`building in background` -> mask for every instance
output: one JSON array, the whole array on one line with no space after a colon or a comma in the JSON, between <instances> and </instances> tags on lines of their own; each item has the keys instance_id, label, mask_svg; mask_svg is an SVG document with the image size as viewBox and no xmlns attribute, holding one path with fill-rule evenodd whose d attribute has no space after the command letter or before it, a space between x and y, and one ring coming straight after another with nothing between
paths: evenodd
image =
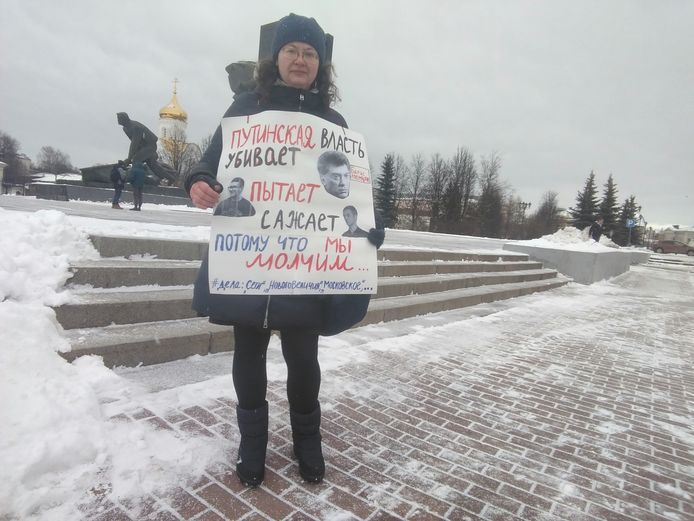
<instances>
[{"instance_id":1,"label":"building in background","mask_svg":"<svg viewBox=\"0 0 694 521\"><path fill-rule=\"evenodd\" d=\"M158 152L160 160L176 172L177 179L175 184L180 187L184 177L190 169L201 157L201 150L197 144L188 142L187 133L188 114L181 106L177 98L177 86L178 80L174 78L172 97L168 104L161 108L159 112Z\"/></svg>"},{"instance_id":2,"label":"building in background","mask_svg":"<svg viewBox=\"0 0 694 521\"><path fill-rule=\"evenodd\" d=\"M688 226L673 225L661 230L656 235L657 240L672 240L681 242L685 244L694 244L694 227Z\"/></svg>"},{"instance_id":3,"label":"building in background","mask_svg":"<svg viewBox=\"0 0 694 521\"><path fill-rule=\"evenodd\" d=\"M178 139L186 134L188 116L185 110L180 105L177 99L177 87L178 79L173 79L173 92L172 97L168 104L161 108L159 112L159 130L158 135L160 142L160 148L162 141L173 139Z\"/></svg>"}]
</instances>

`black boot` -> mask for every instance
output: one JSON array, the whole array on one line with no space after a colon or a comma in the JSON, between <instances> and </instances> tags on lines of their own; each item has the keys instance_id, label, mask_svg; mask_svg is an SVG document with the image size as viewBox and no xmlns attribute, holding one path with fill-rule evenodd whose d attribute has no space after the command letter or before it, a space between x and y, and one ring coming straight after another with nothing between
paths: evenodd
<instances>
[{"instance_id":1,"label":"black boot","mask_svg":"<svg viewBox=\"0 0 694 521\"><path fill-rule=\"evenodd\" d=\"M319 404L315 410L307 414L300 414L290 410L290 416L294 448L294 453L299 461L299 472L302 478L308 482L317 483L321 482L325 473L325 465L321 447L320 423L321 419L321 412Z\"/></svg>"},{"instance_id":2,"label":"black boot","mask_svg":"<svg viewBox=\"0 0 694 521\"><path fill-rule=\"evenodd\" d=\"M236 468L237 475L242 483L247 486L256 487L262 483L264 476L266 449L268 440L268 406L266 401L264 406L253 410L247 410L237 407L237 420L241 437Z\"/></svg>"}]
</instances>

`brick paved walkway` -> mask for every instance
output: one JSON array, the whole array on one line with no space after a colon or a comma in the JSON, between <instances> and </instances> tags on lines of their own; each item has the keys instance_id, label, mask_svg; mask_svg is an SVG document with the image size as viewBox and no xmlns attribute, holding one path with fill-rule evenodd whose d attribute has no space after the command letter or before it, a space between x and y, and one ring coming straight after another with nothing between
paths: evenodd
<instances>
[{"instance_id":1,"label":"brick paved walkway","mask_svg":"<svg viewBox=\"0 0 694 521\"><path fill-rule=\"evenodd\" d=\"M600 289L566 288L497 305L493 314L458 311L414 320L383 348L378 330L359 344L357 332L348 337L361 355L324 372L322 398L324 413L323 431L328 468L325 481L319 485L302 484L291 454L291 438L283 382L270 383L271 427L266 482L256 490L240 487L232 466L237 439L233 400L223 397L159 417L144 409L113 421L150 422L159 427L229 440L230 466L209 470L185 487L117 504L105 500L108 484L96 487L82 508L87 518L103 521L152 519L210 521L226 519L261 520L438 520L683 520L694 519L694 276L685 270L677 280L659 279L661 271L645 266ZM580 298L581 291L592 291L595 298Z\"/></svg>"}]
</instances>

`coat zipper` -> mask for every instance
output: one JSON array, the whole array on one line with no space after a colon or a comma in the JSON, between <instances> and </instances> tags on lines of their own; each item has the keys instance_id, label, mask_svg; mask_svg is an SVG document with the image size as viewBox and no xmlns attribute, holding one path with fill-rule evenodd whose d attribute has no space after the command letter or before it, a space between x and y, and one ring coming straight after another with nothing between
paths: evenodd
<instances>
[{"instance_id":1,"label":"coat zipper","mask_svg":"<svg viewBox=\"0 0 694 521\"><path fill-rule=\"evenodd\" d=\"M299 111L302 111L302 103L304 100L304 95L301 91L299 94Z\"/></svg>"},{"instance_id":2,"label":"coat zipper","mask_svg":"<svg viewBox=\"0 0 694 521\"><path fill-rule=\"evenodd\" d=\"M263 329L267 329L268 327L268 320L269 308L271 296L269 295L268 294L266 306L265 315L263 323Z\"/></svg>"}]
</instances>

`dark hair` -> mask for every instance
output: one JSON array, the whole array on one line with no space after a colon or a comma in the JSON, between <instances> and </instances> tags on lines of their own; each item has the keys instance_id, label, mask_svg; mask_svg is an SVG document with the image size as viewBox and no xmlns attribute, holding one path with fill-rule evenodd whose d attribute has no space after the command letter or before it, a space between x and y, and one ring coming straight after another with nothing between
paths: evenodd
<instances>
[{"instance_id":1,"label":"dark hair","mask_svg":"<svg viewBox=\"0 0 694 521\"><path fill-rule=\"evenodd\" d=\"M229 189L231 185L231 183L237 182L239 183L241 188L243 188L245 184L245 182L242 178L238 177L236 177L232 179L229 184Z\"/></svg>"},{"instance_id":2,"label":"dark hair","mask_svg":"<svg viewBox=\"0 0 694 521\"><path fill-rule=\"evenodd\" d=\"M320 174L326 174L328 166L334 166L338 167L344 165L349 168L351 167L348 156L338 151L332 150L328 150L320 155L317 162L317 168Z\"/></svg>"},{"instance_id":3,"label":"dark hair","mask_svg":"<svg viewBox=\"0 0 694 521\"><path fill-rule=\"evenodd\" d=\"M353 205L349 205L343 208L343 212L348 210L352 211L355 215L358 215L358 211L356 209Z\"/></svg>"},{"instance_id":4,"label":"dark hair","mask_svg":"<svg viewBox=\"0 0 694 521\"><path fill-rule=\"evenodd\" d=\"M339 93L337 88L333 80L335 73L331 63L320 64L314 86L318 90L318 94L325 108L329 108L332 104L340 100ZM280 77L277 64L270 60L263 60L258 63L255 74L256 84L256 92L259 94L262 101L268 101L269 99L272 87Z\"/></svg>"}]
</instances>

